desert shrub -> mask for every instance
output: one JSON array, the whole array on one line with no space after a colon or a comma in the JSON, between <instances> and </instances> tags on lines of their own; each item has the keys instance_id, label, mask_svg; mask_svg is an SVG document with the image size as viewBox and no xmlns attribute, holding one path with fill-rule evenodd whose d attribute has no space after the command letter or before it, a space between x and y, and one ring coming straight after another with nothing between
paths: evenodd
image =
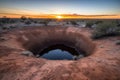
<instances>
[{"instance_id":1,"label":"desert shrub","mask_svg":"<svg viewBox=\"0 0 120 80\"><path fill-rule=\"evenodd\" d=\"M10 29L16 28L16 26L10 26L9 25Z\"/></svg>"},{"instance_id":2,"label":"desert shrub","mask_svg":"<svg viewBox=\"0 0 120 80\"><path fill-rule=\"evenodd\" d=\"M21 20L23 20L23 21L28 19L24 16L21 16Z\"/></svg>"},{"instance_id":3,"label":"desert shrub","mask_svg":"<svg viewBox=\"0 0 120 80\"><path fill-rule=\"evenodd\" d=\"M120 27L118 27L115 23L105 22L97 25L92 33L92 38L94 39L101 38L107 36L113 36L120 35Z\"/></svg>"},{"instance_id":4,"label":"desert shrub","mask_svg":"<svg viewBox=\"0 0 120 80\"><path fill-rule=\"evenodd\" d=\"M35 23L39 23L37 21L33 21Z\"/></svg>"},{"instance_id":5,"label":"desert shrub","mask_svg":"<svg viewBox=\"0 0 120 80\"><path fill-rule=\"evenodd\" d=\"M10 23L15 23L16 21L12 19L11 18Z\"/></svg>"},{"instance_id":6,"label":"desert shrub","mask_svg":"<svg viewBox=\"0 0 120 80\"><path fill-rule=\"evenodd\" d=\"M25 21L25 24L29 25L30 23L31 25L31 21Z\"/></svg>"},{"instance_id":7,"label":"desert shrub","mask_svg":"<svg viewBox=\"0 0 120 80\"><path fill-rule=\"evenodd\" d=\"M42 23L46 26L48 25L48 22L47 23L46 21Z\"/></svg>"},{"instance_id":8,"label":"desert shrub","mask_svg":"<svg viewBox=\"0 0 120 80\"><path fill-rule=\"evenodd\" d=\"M120 20L116 20L117 27L118 25L120 28Z\"/></svg>"},{"instance_id":9,"label":"desert shrub","mask_svg":"<svg viewBox=\"0 0 120 80\"><path fill-rule=\"evenodd\" d=\"M33 19L29 17L28 20L32 22L34 22L34 20Z\"/></svg>"},{"instance_id":10,"label":"desert shrub","mask_svg":"<svg viewBox=\"0 0 120 80\"><path fill-rule=\"evenodd\" d=\"M7 26L2 26L3 31L4 30L8 30L10 28Z\"/></svg>"},{"instance_id":11,"label":"desert shrub","mask_svg":"<svg viewBox=\"0 0 120 80\"><path fill-rule=\"evenodd\" d=\"M44 26L48 26L49 20L45 20L40 23L44 24Z\"/></svg>"},{"instance_id":12,"label":"desert shrub","mask_svg":"<svg viewBox=\"0 0 120 80\"><path fill-rule=\"evenodd\" d=\"M79 25L75 22L77 21L71 21L71 24L74 25Z\"/></svg>"},{"instance_id":13,"label":"desert shrub","mask_svg":"<svg viewBox=\"0 0 120 80\"><path fill-rule=\"evenodd\" d=\"M99 24L104 22L100 20L98 21L96 21L95 24Z\"/></svg>"},{"instance_id":14,"label":"desert shrub","mask_svg":"<svg viewBox=\"0 0 120 80\"><path fill-rule=\"evenodd\" d=\"M91 28L92 26L95 22L93 21L87 21L86 26L86 27Z\"/></svg>"},{"instance_id":15,"label":"desert shrub","mask_svg":"<svg viewBox=\"0 0 120 80\"><path fill-rule=\"evenodd\" d=\"M101 20L91 20L86 22L86 27L90 28L94 28L91 26L103 23L103 21Z\"/></svg>"},{"instance_id":16,"label":"desert shrub","mask_svg":"<svg viewBox=\"0 0 120 80\"><path fill-rule=\"evenodd\" d=\"M10 19L11 18L7 18L5 15L4 17L0 19L0 22L4 24L9 23Z\"/></svg>"},{"instance_id":17,"label":"desert shrub","mask_svg":"<svg viewBox=\"0 0 120 80\"><path fill-rule=\"evenodd\" d=\"M2 24L4 23L0 22L0 27L4 25Z\"/></svg>"}]
</instances>

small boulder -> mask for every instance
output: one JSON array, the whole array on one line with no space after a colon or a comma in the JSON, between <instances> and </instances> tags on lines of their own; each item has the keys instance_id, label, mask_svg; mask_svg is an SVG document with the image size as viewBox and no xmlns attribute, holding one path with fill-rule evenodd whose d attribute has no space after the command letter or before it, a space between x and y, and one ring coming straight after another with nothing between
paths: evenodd
<instances>
[{"instance_id":1,"label":"small boulder","mask_svg":"<svg viewBox=\"0 0 120 80\"><path fill-rule=\"evenodd\" d=\"M37 58L39 58L41 56L37 54L36 57Z\"/></svg>"},{"instance_id":2,"label":"small boulder","mask_svg":"<svg viewBox=\"0 0 120 80\"><path fill-rule=\"evenodd\" d=\"M116 43L116 45L120 45L120 40L118 40L114 43Z\"/></svg>"},{"instance_id":3,"label":"small boulder","mask_svg":"<svg viewBox=\"0 0 120 80\"><path fill-rule=\"evenodd\" d=\"M24 51L22 52L21 53L21 54L26 56L33 57L35 55L30 51Z\"/></svg>"},{"instance_id":4,"label":"small boulder","mask_svg":"<svg viewBox=\"0 0 120 80\"><path fill-rule=\"evenodd\" d=\"M79 59L84 57L85 56L81 54L81 56L80 54L77 58Z\"/></svg>"},{"instance_id":5,"label":"small boulder","mask_svg":"<svg viewBox=\"0 0 120 80\"><path fill-rule=\"evenodd\" d=\"M102 45L98 46L101 48L104 48L104 46Z\"/></svg>"},{"instance_id":6,"label":"small boulder","mask_svg":"<svg viewBox=\"0 0 120 80\"><path fill-rule=\"evenodd\" d=\"M73 60L77 60L83 58L85 56L81 54L78 56L74 55L73 58Z\"/></svg>"},{"instance_id":7,"label":"small boulder","mask_svg":"<svg viewBox=\"0 0 120 80\"><path fill-rule=\"evenodd\" d=\"M77 56L75 54L73 57L73 60L77 60Z\"/></svg>"}]
</instances>

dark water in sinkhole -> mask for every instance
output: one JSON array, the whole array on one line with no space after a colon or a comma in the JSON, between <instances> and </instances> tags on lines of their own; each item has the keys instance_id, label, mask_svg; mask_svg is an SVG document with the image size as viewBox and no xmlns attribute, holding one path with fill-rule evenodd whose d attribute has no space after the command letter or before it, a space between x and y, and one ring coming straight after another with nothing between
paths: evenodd
<instances>
[{"instance_id":1,"label":"dark water in sinkhole","mask_svg":"<svg viewBox=\"0 0 120 80\"><path fill-rule=\"evenodd\" d=\"M84 55L77 56L73 55L71 55L73 54L69 52L64 50L58 49L53 49L55 50L51 50L46 53L45 53L41 56L40 57L51 60L76 60L76 59L84 57Z\"/></svg>"}]
</instances>

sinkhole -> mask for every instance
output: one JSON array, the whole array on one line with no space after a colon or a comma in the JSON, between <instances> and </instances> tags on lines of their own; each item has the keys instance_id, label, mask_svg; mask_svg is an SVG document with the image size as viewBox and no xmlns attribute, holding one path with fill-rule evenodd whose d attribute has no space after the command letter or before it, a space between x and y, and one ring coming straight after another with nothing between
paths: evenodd
<instances>
[{"instance_id":1,"label":"sinkhole","mask_svg":"<svg viewBox=\"0 0 120 80\"><path fill-rule=\"evenodd\" d=\"M92 39L88 39L90 38L82 34L82 32L78 32L74 31L74 28L70 29L69 28L57 27L46 27L48 28L44 27L45 28L41 27L43 28L32 29L28 31L23 31L25 32L20 33L20 35L18 39L18 41L22 42L22 45L24 49L29 51L33 53L35 57L40 58L44 58L50 60L78 60L85 57L89 56L94 53L95 48L95 44L90 40Z\"/></svg>"},{"instance_id":2,"label":"sinkhole","mask_svg":"<svg viewBox=\"0 0 120 80\"><path fill-rule=\"evenodd\" d=\"M44 58L50 60L77 60L81 58L85 57L85 52L81 51L82 52L79 52L74 48L67 46L66 46L62 44L56 44L58 45L53 45L48 47L44 49L38 54L36 55L40 58Z\"/></svg>"}]
</instances>

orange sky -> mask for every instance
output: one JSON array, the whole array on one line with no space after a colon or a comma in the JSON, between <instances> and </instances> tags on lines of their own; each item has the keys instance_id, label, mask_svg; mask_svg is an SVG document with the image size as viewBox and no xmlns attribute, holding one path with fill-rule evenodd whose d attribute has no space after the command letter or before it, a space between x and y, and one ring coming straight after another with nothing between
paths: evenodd
<instances>
[{"instance_id":1,"label":"orange sky","mask_svg":"<svg viewBox=\"0 0 120 80\"><path fill-rule=\"evenodd\" d=\"M57 18L59 15L61 18L62 19L70 19L71 18L80 19L78 18L83 19L92 19L90 18L95 19L120 19L120 15L84 15L70 14L47 14L35 15L31 15L25 14L27 15L23 14L9 14L11 13L8 14L4 13L6 14L2 13L4 14L0 14L0 17L7 16L5 17L16 18L21 18L19 17L24 16L32 18Z\"/></svg>"}]
</instances>

